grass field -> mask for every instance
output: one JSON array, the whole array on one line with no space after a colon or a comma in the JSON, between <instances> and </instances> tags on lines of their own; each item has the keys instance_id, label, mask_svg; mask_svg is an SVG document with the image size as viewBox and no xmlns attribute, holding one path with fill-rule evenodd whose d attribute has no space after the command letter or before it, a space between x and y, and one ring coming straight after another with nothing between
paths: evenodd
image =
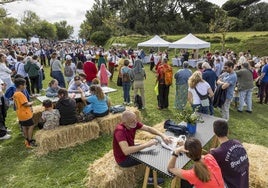
<instances>
[{"instance_id":1,"label":"grass field","mask_svg":"<svg viewBox=\"0 0 268 188\"><path fill-rule=\"evenodd\" d=\"M93 163L97 159L101 157L112 148L112 137L108 135L102 135L99 139L87 142L81 145L75 147L52 152L47 155L40 157L35 156L31 150L25 149L23 142L23 138L19 130L15 113L13 109L9 109L8 116L6 122L7 126L12 130L12 138L4 141L0 141L0 188L11 188L24 187L22 188L37 187L43 188L50 187L64 187L77 188L84 187L84 182L89 164ZM230 119L229 123L230 129L230 138L235 138L243 142L258 144L268 147L268 141L267 137L268 129L268 118L267 113L268 105L261 105L256 103L256 96L254 93L253 102L253 114L243 113L238 113L232 105L230 112ZM167 119L171 119L178 121L176 116L177 112L173 107L175 95L175 85L171 86L169 98L169 108L164 110L157 110L157 105L156 96L154 92L155 77L154 73L149 71L149 66L145 65L147 76L145 83L146 109L141 111L144 123L151 126ZM116 86L115 77L113 82L110 82L110 87L118 89L118 92L108 94L113 104L122 104L123 100L123 95L122 88ZM46 68L46 79L43 86L47 86L49 81L49 68ZM167 181L163 187L169 187L169 181ZM220 112L216 110L216 116L220 117ZM178 70L178 67L174 67L174 72ZM260 34L267 36L268 32ZM114 73L117 77L118 72ZM34 104L38 104L37 100ZM133 97L133 90L131 94Z\"/></svg>"}]
</instances>

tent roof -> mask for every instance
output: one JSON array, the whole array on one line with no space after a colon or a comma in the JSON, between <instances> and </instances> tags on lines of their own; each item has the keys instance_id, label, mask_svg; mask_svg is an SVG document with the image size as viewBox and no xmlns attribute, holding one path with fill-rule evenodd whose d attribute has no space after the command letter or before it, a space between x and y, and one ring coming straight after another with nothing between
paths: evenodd
<instances>
[{"instance_id":1,"label":"tent roof","mask_svg":"<svg viewBox=\"0 0 268 188\"><path fill-rule=\"evenodd\" d=\"M210 48L210 43L202 40L196 37L190 33L185 37L172 43L170 43L169 48L174 48L191 49L195 49L206 48Z\"/></svg>"},{"instance_id":2,"label":"tent roof","mask_svg":"<svg viewBox=\"0 0 268 188\"><path fill-rule=\"evenodd\" d=\"M147 41L140 43L138 43L138 46L149 47L168 47L170 43L171 42L166 41L157 35L154 36L154 37Z\"/></svg>"}]
</instances>

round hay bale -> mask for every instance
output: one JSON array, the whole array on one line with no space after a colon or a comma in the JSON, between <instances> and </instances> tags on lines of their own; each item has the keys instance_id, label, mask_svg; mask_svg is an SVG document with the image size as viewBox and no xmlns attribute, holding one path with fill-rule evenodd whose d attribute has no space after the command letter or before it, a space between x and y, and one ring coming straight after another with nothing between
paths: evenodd
<instances>
[{"instance_id":1,"label":"round hay bale","mask_svg":"<svg viewBox=\"0 0 268 188\"><path fill-rule=\"evenodd\" d=\"M91 163L88 169L88 177L85 179L86 183L86 187L93 188L108 188L106 187L113 188L133 188L136 186L136 182L141 179L144 175L145 167L144 165L139 165L134 167L128 168L122 168L118 166L114 159L113 152L113 150L111 150L101 158L97 160L92 164Z\"/></svg>"},{"instance_id":2,"label":"round hay bale","mask_svg":"<svg viewBox=\"0 0 268 188\"><path fill-rule=\"evenodd\" d=\"M50 151L54 151L60 149L74 146L99 137L99 135L100 129L96 121L90 121L92 122L81 123L65 126L60 126L53 130L40 130L36 132L35 137L38 146L35 151L37 155L42 155L47 153Z\"/></svg>"},{"instance_id":3,"label":"round hay bale","mask_svg":"<svg viewBox=\"0 0 268 188\"><path fill-rule=\"evenodd\" d=\"M267 148L263 146L252 144L247 143L243 143L243 145L245 148L247 152L249 160L249 179L250 187L253 188L257 188L255 187L262 188L267 188L268 186L268 159L265 157L268 156L268 148Z\"/></svg>"}]
</instances>

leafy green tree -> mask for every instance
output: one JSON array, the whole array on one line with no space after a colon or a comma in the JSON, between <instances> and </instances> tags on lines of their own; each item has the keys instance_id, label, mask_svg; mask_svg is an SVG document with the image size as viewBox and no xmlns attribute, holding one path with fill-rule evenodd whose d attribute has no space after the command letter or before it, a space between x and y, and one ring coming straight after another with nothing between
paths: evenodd
<instances>
[{"instance_id":1,"label":"leafy green tree","mask_svg":"<svg viewBox=\"0 0 268 188\"><path fill-rule=\"evenodd\" d=\"M41 38L43 38L53 40L56 38L56 28L54 24L47 22L49 21L44 20L42 21L41 21L37 24L36 25L36 34Z\"/></svg>"},{"instance_id":2,"label":"leafy green tree","mask_svg":"<svg viewBox=\"0 0 268 188\"><path fill-rule=\"evenodd\" d=\"M3 38L10 38L19 36L19 29L18 20L14 18L10 17L5 17L0 19L0 37Z\"/></svg>"},{"instance_id":3,"label":"leafy green tree","mask_svg":"<svg viewBox=\"0 0 268 188\"><path fill-rule=\"evenodd\" d=\"M25 11L21 21L21 30L25 38L28 38L37 34L38 25L41 21L37 14L35 12L29 11Z\"/></svg>"},{"instance_id":4,"label":"leafy green tree","mask_svg":"<svg viewBox=\"0 0 268 188\"><path fill-rule=\"evenodd\" d=\"M57 38L58 40L62 40L70 38L70 37L74 30L72 26L68 25L67 26L67 21L63 20L65 21L62 21L54 23L57 33L56 31Z\"/></svg>"},{"instance_id":5,"label":"leafy green tree","mask_svg":"<svg viewBox=\"0 0 268 188\"><path fill-rule=\"evenodd\" d=\"M107 32L101 31L97 31L93 33L92 34L90 40L92 41L97 45L101 45L103 46L109 38L110 37L109 34L105 33Z\"/></svg>"},{"instance_id":6,"label":"leafy green tree","mask_svg":"<svg viewBox=\"0 0 268 188\"><path fill-rule=\"evenodd\" d=\"M83 22L80 26L79 35L79 37L84 38L88 40L90 40L90 35L92 28L92 27L88 22L84 21Z\"/></svg>"},{"instance_id":7,"label":"leafy green tree","mask_svg":"<svg viewBox=\"0 0 268 188\"><path fill-rule=\"evenodd\" d=\"M223 10L227 11L227 15L233 17L239 17L240 13L247 7L253 4L255 4L261 1L259 0L229 0L223 4L222 7Z\"/></svg>"}]
</instances>

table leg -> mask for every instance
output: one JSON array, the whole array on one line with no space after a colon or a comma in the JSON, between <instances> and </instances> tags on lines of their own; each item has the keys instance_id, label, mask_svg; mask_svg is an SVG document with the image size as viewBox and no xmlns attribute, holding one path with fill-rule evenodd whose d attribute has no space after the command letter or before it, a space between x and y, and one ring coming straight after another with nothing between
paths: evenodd
<instances>
[{"instance_id":1,"label":"table leg","mask_svg":"<svg viewBox=\"0 0 268 188\"><path fill-rule=\"evenodd\" d=\"M157 181L158 183L157 178L157 171L153 170L153 182L154 188L162 188L159 186L158 185Z\"/></svg>"},{"instance_id":2,"label":"table leg","mask_svg":"<svg viewBox=\"0 0 268 188\"><path fill-rule=\"evenodd\" d=\"M181 178L176 176L176 177L173 178L171 182L171 188L181 188Z\"/></svg>"},{"instance_id":3,"label":"table leg","mask_svg":"<svg viewBox=\"0 0 268 188\"><path fill-rule=\"evenodd\" d=\"M144 178L143 184L142 188L147 188L148 178L149 178L150 168L147 166L146 166Z\"/></svg>"}]
</instances>

